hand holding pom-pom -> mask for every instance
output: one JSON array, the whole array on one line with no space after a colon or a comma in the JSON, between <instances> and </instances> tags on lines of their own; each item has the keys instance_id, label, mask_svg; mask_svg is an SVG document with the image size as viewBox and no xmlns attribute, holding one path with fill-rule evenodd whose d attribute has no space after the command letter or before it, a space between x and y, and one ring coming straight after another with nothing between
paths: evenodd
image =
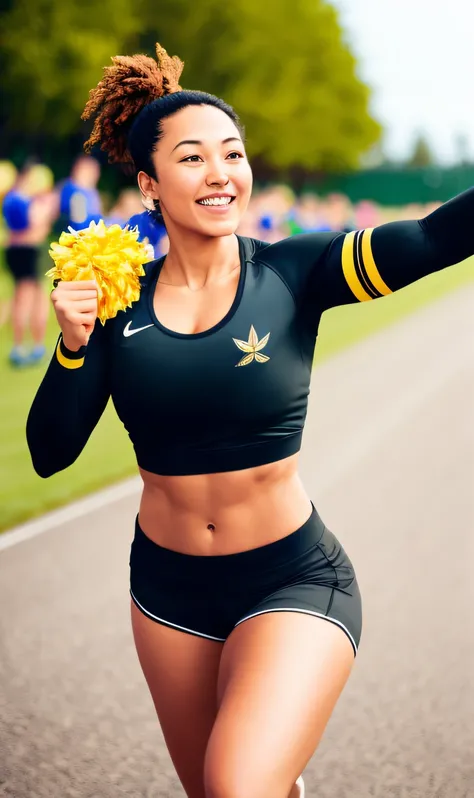
<instances>
[{"instance_id":1,"label":"hand holding pom-pom","mask_svg":"<svg viewBox=\"0 0 474 798\"><path fill-rule=\"evenodd\" d=\"M143 264L150 259L145 246L138 241L138 230L122 229L118 224L107 227L102 220L97 225L94 221L84 230L61 234L58 242L51 245L50 254L56 266L46 273L55 281L73 283L94 281L96 285L60 287L59 296L53 292L53 300L57 316L62 329L61 321L84 326L85 319L80 320L80 313L87 314L86 329L90 327L91 300L90 291L95 288L97 300L95 317L92 323L92 329L97 316L103 325L107 319L114 318L120 310L124 310L140 297L139 277L144 275ZM83 290L87 290L89 296L78 298Z\"/></svg>"},{"instance_id":2,"label":"hand holding pom-pom","mask_svg":"<svg viewBox=\"0 0 474 798\"><path fill-rule=\"evenodd\" d=\"M89 338L94 328L97 317L98 303L98 296L97 283L92 280L83 280L71 282L61 281L52 293L51 297L56 315L62 334L63 342L68 350L77 351L83 346L87 345Z\"/></svg>"}]
</instances>

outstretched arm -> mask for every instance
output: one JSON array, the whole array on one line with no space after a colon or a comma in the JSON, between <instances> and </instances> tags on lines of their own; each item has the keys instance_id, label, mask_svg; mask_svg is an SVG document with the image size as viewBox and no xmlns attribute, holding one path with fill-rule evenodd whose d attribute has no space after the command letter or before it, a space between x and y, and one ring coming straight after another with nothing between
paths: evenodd
<instances>
[{"instance_id":1,"label":"outstretched arm","mask_svg":"<svg viewBox=\"0 0 474 798\"><path fill-rule=\"evenodd\" d=\"M421 220L405 221L387 223L370 230L363 230L333 237L321 258L318 268L314 272L314 288L322 302L323 309L358 301L366 301L389 294L431 273L459 262L474 254L474 189L469 189L448 202Z\"/></svg>"}]
</instances>

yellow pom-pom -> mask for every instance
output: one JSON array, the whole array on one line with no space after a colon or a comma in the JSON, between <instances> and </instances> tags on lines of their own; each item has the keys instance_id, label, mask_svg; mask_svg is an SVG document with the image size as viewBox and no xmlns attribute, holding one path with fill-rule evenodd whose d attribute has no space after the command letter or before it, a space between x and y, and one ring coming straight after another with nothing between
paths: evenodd
<instances>
[{"instance_id":1,"label":"yellow pom-pom","mask_svg":"<svg viewBox=\"0 0 474 798\"><path fill-rule=\"evenodd\" d=\"M96 280L98 287L98 317L103 325L107 319L114 318L120 310L124 310L139 298L140 292L139 276L144 275L143 263L149 260L146 246L138 241L138 229L124 229L116 224L107 227L101 219L98 223L91 222L88 228L79 231L63 232L58 242L52 243L49 252L56 265L45 274L55 280L73 281L82 280Z\"/></svg>"}]
</instances>

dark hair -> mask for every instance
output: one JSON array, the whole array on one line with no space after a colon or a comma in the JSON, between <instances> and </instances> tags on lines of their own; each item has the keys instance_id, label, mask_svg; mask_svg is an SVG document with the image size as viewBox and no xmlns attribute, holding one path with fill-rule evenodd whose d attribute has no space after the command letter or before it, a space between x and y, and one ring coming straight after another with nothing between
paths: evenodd
<instances>
[{"instance_id":1,"label":"dark hair","mask_svg":"<svg viewBox=\"0 0 474 798\"><path fill-rule=\"evenodd\" d=\"M244 133L238 116L232 107L216 96L203 92L191 90L181 90L158 99L145 106L133 122L128 135L127 147L137 171L144 171L149 175L156 178L152 158L157 142L162 138L163 132L161 123L166 118L189 106L207 105L217 108L227 114L234 123L243 137Z\"/></svg>"},{"instance_id":2,"label":"dark hair","mask_svg":"<svg viewBox=\"0 0 474 798\"><path fill-rule=\"evenodd\" d=\"M95 117L92 134L84 146L85 152L90 152L94 145L100 143L100 148L108 153L110 163L133 164L137 172L142 171L156 178L152 158L157 143L163 135L161 123L164 119L189 106L208 105L218 108L230 117L243 137L244 132L237 114L227 103L213 95L199 91L183 90L178 82L184 65L177 56L170 57L158 43L156 47L157 61L145 55L119 56L112 58L113 65L104 68L104 76L95 88L90 91L89 98L82 115L83 120Z\"/></svg>"}]
</instances>

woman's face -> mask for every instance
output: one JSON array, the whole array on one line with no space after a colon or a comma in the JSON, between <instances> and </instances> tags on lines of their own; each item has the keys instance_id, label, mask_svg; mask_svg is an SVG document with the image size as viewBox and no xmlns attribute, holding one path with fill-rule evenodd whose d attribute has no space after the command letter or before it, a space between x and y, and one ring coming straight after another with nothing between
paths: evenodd
<instances>
[{"instance_id":1,"label":"woman's face","mask_svg":"<svg viewBox=\"0 0 474 798\"><path fill-rule=\"evenodd\" d=\"M250 198L252 186L252 173L238 129L226 113L212 106L203 105L186 107L163 121L163 136L158 143L153 159L158 181L151 180L145 193L160 201L160 209L169 232L183 228L207 236L225 236L235 232L246 209Z\"/></svg>"}]
</instances>

